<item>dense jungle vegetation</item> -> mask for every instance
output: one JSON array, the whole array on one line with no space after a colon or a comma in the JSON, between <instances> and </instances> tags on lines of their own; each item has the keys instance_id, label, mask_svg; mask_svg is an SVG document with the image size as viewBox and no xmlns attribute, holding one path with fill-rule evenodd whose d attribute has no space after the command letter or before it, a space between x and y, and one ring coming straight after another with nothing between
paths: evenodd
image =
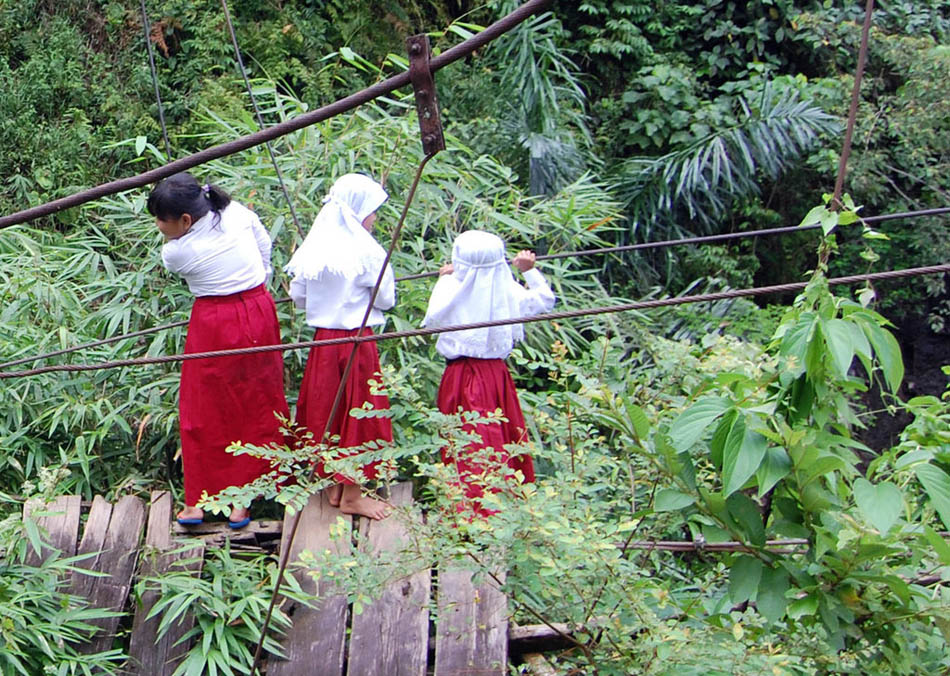
<instances>
[{"instance_id":1,"label":"dense jungle vegetation","mask_svg":"<svg viewBox=\"0 0 950 676\"><path fill-rule=\"evenodd\" d=\"M551 253L701 234L739 232L823 218L823 231L621 255L563 258L540 265L565 309L774 283L809 281L801 295L717 302L532 325L509 361L521 391L539 474L538 484L493 496L503 511L486 523L450 519L451 477L437 459L442 444L464 444L459 418L438 414L433 403L442 365L431 340L416 338L380 343L397 443L378 452L397 461L394 479L412 479L429 520L400 560L369 560L354 547L349 556L305 562L319 575L334 575L358 608L397 571L468 553L470 566L485 573L500 564L483 553L501 551L516 621L568 622L577 627L577 646L552 658L559 673L622 674L929 674L950 672L950 398L948 385L950 302L943 275L859 287L828 287L828 277L941 263L950 258L946 215L864 226L854 217L947 206L950 189L950 1L878 1L846 185L850 208L828 211L855 72L864 9L859 3L795 0L663 3L634 0L555 0L549 11L436 76L448 148L428 164L394 259L397 276L432 270L448 259L454 234L472 226L498 232L511 248ZM77 598L53 596L74 561L58 559L36 568L24 563L37 531L19 515L26 496L141 494L182 485L176 461L178 364L0 379L0 674L72 674L121 668L123 649L81 656L75 646L94 614ZM138 4L129 0L0 0L0 213L6 214L167 162ZM0 232L0 360L5 361L185 318L192 300L184 284L161 268L159 234L145 211L145 190L121 194ZM230 9L259 105L268 124L317 108L406 68L404 37L427 31L436 51L455 44L517 6L516 1L233 0ZM151 0L147 5L172 159L258 129L217 0ZM422 153L409 89L275 141L272 147L305 230L335 177L357 169L384 180L392 198L380 212L379 239L392 233ZM202 580L174 576L137 582L163 591L170 617L198 597L192 608L214 639L195 642L188 673L207 673L229 649L232 673L247 673L257 616L273 585L274 561L219 551L207 562ZM276 271L300 240L265 148L258 147L196 170L257 210L273 236ZM181 352L185 330L178 328L57 358L75 363ZM418 327L432 280L400 282L388 329ZM646 540L741 541L745 553L643 551L631 545ZM301 315L279 305L284 341L309 340ZM289 401L293 406L305 353L285 352ZM271 291L285 297L288 279L277 272ZM766 542L791 538L807 543L776 549ZM257 508L277 515L280 505L271 498Z\"/></svg>"}]
</instances>

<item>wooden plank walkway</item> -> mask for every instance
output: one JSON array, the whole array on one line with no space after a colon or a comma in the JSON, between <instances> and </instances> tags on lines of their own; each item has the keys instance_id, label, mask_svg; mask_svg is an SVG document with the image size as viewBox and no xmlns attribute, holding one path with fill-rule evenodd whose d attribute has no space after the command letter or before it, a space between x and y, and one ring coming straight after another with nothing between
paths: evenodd
<instances>
[{"instance_id":1,"label":"wooden plank walkway","mask_svg":"<svg viewBox=\"0 0 950 676\"><path fill-rule=\"evenodd\" d=\"M411 570L388 586L381 597L354 616L343 597L324 579L317 584L304 570L293 572L304 589L318 597L314 606L287 606L294 624L283 641L285 658L269 657L267 676L325 675L330 676L426 676L503 676L508 670L508 612L506 598L486 581L473 586L470 572L446 564L437 572L437 586L429 569ZM173 523L173 503L168 492L155 491L149 505L130 495L112 505L99 496L93 500L80 540L80 499L67 495L46 506L31 501L24 505L24 516L34 515L49 544L34 560L38 561L56 549L64 555L87 554L82 567L104 575L96 576L75 573L70 580L70 592L88 598L93 605L121 612L130 606L132 634L127 647L130 659L123 672L127 674L170 676L191 646L174 644L194 625L190 616L161 640L157 640L158 617L147 619L159 596L147 591L136 604L128 598L136 570L139 577L157 575L185 561L191 574L199 575L203 552L229 534L218 525L205 524L196 530L204 539L179 540L182 528ZM292 562L305 550L318 551L342 546L330 538L330 529L341 517L351 527L357 524L364 544L371 552L399 551L406 541L406 524L395 516L380 522L346 517L319 495L312 497L303 512L291 551ZM89 652L112 647L121 618L117 616L97 623L102 628L85 647ZM412 503L412 485L406 483L391 487L390 501L399 506ZM237 538L267 530L257 521L247 531L230 534ZM432 626L429 612L437 607L440 620ZM287 547L285 527L281 547Z\"/></svg>"}]
</instances>

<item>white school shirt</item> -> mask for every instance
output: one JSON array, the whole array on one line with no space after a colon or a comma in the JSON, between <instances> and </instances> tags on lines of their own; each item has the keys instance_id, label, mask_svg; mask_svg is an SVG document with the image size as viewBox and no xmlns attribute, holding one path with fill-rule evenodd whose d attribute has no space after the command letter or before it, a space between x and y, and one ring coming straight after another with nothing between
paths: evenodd
<instances>
[{"instance_id":1,"label":"white school shirt","mask_svg":"<svg viewBox=\"0 0 950 676\"><path fill-rule=\"evenodd\" d=\"M555 297L541 272L534 267L523 273L527 288L513 279L510 292L516 301L522 317L527 317L550 311L555 303ZM439 333L435 349L448 360L464 357L487 359L504 359L511 353L511 348L482 351L453 338L453 333ZM450 292L453 285L458 286L458 281L451 275L442 275L432 290L433 299L439 294Z\"/></svg>"},{"instance_id":2,"label":"white school shirt","mask_svg":"<svg viewBox=\"0 0 950 676\"><path fill-rule=\"evenodd\" d=\"M212 210L197 220L183 236L165 243L162 249L162 261L168 270L183 277L194 296L224 296L254 288L264 283L271 274L271 240L257 215L246 207L232 200L220 213L220 219Z\"/></svg>"},{"instance_id":3,"label":"white school shirt","mask_svg":"<svg viewBox=\"0 0 950 676\"><path fill-rule=\"evenodd\" d=\"M296 307L306 311L306 322L310 327L348 330L359 329L380 270L371 267L357 276L351 279L341 274L326 271L316 280L295 277L290 284L290 295ZM382 325L385 321L382 311L394 307L396 298L394 275L391 266L387 265L380 287L367 321L367 326Z\"/></svg>"}]
</instances>

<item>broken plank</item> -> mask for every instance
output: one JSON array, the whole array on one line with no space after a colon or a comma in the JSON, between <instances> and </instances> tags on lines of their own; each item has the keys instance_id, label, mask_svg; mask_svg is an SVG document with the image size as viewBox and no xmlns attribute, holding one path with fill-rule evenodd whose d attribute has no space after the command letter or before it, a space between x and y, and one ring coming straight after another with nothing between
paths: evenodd
<instances>
[{"instance_id":1,"label":"broken plank","mask_svg":"<svg viewBox=\"0 0 950 676\"><path fill-rule=\"evenodd\" d=\"M145 507L142 500L133 496L125 496L113 507L97 496L94 501L80 547L80 553L92 553L93 557L79 564L84 568L105 574L97 577L73 574L73 592L85 597L91 606L115 612L114 616L100 619L91 622L102 630L79 648L87 654L106 650L110 648L127 599L137 558L139 543L145 519Z\"/></svg>"},{"instance_id":2,"label":"broken plank","mask_svg":"<svg viewBox=\"0 0 950 676\"><path fill-rule=\"evenodd\" d=\"M375 676L379 674L390 676L424 676L426 672L428 644L428 604L431 580L431 571L427 568L409 573L388 585L380 598L367 606L360 615L354 615L349 649L348 676ZM408 533L401 513L397 512L380 522L362 518L360 528L370 552L397 551L408 541ZM390 501L395 506L409 505L412 500L412 484L407 482L393 486Z\"/></svg>"},{"instance_id":3,"label":"broken plank","mask_svg":"<svg viewBox=\"0 0 950 676\"><path fill-rule=\"evenodd\" d=\"M438 616L435 657L435 676L504 676L507 672L508 613L506 596L497 588L497 583L487 577L476 586L472 581L472 571L447 565L439 570L438 585ZM503 581L504 573L496 576Z\"/></svg>"},{"instance_id":4,"label":"broken plank","mask_svg":"<svg viewBox=\"0 0 950 676\"><path fill-rule=\"evenodd\" d=\"M72 557L76 552L79 528L81 505L80 496L59 496L49 503L32 498L24 504L24 518L34 518L41 533L44 543L50 545L41 547L41 551L37 552L31 547L26 560L28 565L35 566L49 557L53 549L58 550L63 557Z\"/></svg>"},{"instance_id":5,"label":"broken plank","mask_svg":"<svg viewBox=\"0 0 950 676\"><path fill-rule=\"evenodd\" d=\"M347 609L346 597L336 593L335 587L325 580L316 581L304 570L293 571L293 565L303 551L320 552L327 550L342 551L345 545L330 538L330 527L341 518L345 521L347 534L352 529L352 518L329 504L325 494L312 495L301 513L294 541L288 550L293 514L285 514L280 551L289 555L288 569L292 571L304 592L318 596L316 607L309 607L293 601L286 609L294 623L281 642L285 655L284 659L273 656L268 658L268 676L302 676L306 675L339 676L343 673L344 649Z\"/></svg>"},{"instance_id":6,"label":"broken plank","mask_svg":"<svg viewBox=\"0 0 950 676\"><path fill-rule=\"evenodd\" d=\"M169 627L164 637L157 636L162 615L147 618L161 594L156 590L146 590L141 595L140 602L135 609L129 650L130 660L124 673L145 676L170 676L185 656L189 648L188 642L178 642L193 627L194 617L188 612L176 623ZM151 497L145 543L145 549L140 568L140 577L159 576L172 570L190 570L195 576L200 574L204 550L204 546L200 542L189 548L172 537L171 530L173 506L171 494L166 491L154 491Z\"/></svg>"}]
</instances>

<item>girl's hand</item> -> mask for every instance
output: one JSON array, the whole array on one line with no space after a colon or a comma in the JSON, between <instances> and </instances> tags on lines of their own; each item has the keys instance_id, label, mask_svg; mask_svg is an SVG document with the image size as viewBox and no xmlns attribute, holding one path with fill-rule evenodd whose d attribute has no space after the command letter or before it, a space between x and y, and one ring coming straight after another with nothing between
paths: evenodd
<instances>
[{"instance_id":1,"label":"girl's hand","mask_svg":"<svg viewBox=\"0 0 950 676\"><path fill-rule=\"evenodd\" d=\"M519 271L523 273L533 268L537 257L533 251L525 250L521 250L515 257L512 262L512 263Z\"/></svg>"},{"instance_id":2,"label":"girl's hand","mask_svg":"<svg viewBox=\"0 0 950 676\"><path fill-rule=\"evenodd\" d=\"M439 268L439 277L446 275L452 274L454 272L454 268L452 263L447 263Z\"/></svg>"}]
</instances>

